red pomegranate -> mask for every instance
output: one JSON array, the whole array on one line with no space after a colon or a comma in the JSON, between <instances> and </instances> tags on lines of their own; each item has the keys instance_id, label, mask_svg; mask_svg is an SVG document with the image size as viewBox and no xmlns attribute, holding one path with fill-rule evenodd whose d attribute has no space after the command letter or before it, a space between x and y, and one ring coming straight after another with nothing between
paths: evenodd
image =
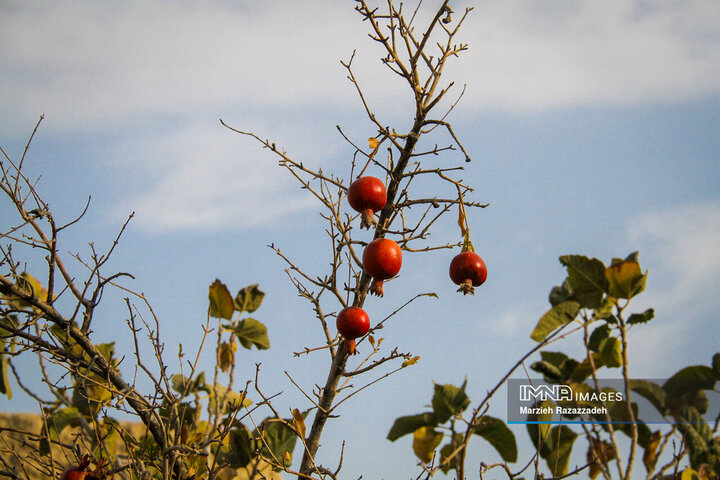
<instances>
[{"instance_id":1,"label":"red pomegranate","mask_svg":"<svg viewBox=\"0 0 720 480\"><path fill-rule=\"evenodd\" d=\"M460 285L458 292L462 291L464 295L470 294L474 294L474 288L483 284L487 278L487 268L483 259L475 252L469 250L461 253L454 257L450 264L449 273L451 279L455 284Z\"/></svg>"},{"instance_id":2,"label":"red pomegranate","mask_svg":"<svg viewBox=\"0 0 720 480\"><path fill-rule=\"evenodd\" d=\"M392 240L385 238L378 238L369 243L364 250L362 260L364 269L373 279L370 288L370 293L381 297L384 295L383 288L383 281L393 277L400 271L402 264L402 253L398 244Z\"/></svg>"},{"instance_id":3,"label":"red pomegranate","mask_svg":"<svg viewBox=\"0 0 720 480\"><path fill-rule=\"evenodd\" d=\"M356 354L356 344L355 339L368 333L370 326L370 322L368 314L362 308L352 306L343 309L338 313L336 321L336 326L339 333L345 337L345 351L349 354Z\"/></svg>"},{"instance_id":4,"label":"red pomegranate","mask_svg":"<svg viewBox=\"0 0 720 480\"><path fill-rule=\"evenodd\" d=\"M353 209L361 214L361 228L367 228L376 223L374 214L384 208L387 201L386 187L380 179L370 176L363 176L352 182L348 190L348 202Z\"/></svg>"}]
</instances>

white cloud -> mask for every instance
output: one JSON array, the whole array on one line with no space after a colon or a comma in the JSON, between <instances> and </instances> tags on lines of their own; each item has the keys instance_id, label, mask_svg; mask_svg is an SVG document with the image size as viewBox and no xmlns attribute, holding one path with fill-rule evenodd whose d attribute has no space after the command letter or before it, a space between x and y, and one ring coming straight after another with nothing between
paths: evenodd
<instances>
[{"instance_id":1,"label":"white cloud","mask_svg":"<svg viewBox=\"0 0 720 480\"><path fill-rule=\"evenodd\" d=\"M710 360L704 356L711 349L716 348L718 339L717 320L719 312L717 302L717 288L720 283L720 203L705 203L680 206L663 211L651 212L640 216L632 221L629 231L630 240L635 244L640 245L641 265L649 270L647 290L634 302L634 311L640 311L644 308L654 307L657 318L646 328L640 327L634 333L632 361L641 371L660 376L670 374L668 365L679 366L694 361L706 363ZM689 331L704 333L700 338L688 334ZM669 356L680 357L674 360Z\"/></svg>"},{"instance_id":2,"label":"white cloud","mask_svg":"<svg viewBox=\"0 0 720 480\"><path fill-rule=\"evenodd\" d=\"M334 117L339 110L359 109L358 100L339 63L357 47L356 72L380 118L397 114L402 83L381 67L378 47L367 36L369 26L352 10L353 2L324 1L218 2L129 2L3 2L0 6L0 128L9 135L26 136L40 113L47 113L44 134L80 133L88 143L103 142L116 131L147 129L147 136L127 139L131 149L112 143L102 144L106 152L123 151L124 165L132 167L144 190L131 197L140 224L154 230L223 225L220 205L246 205L238 225L252 225L275 214L271 191L290 192L274 167L268 171L247 160L241 161L219 126L192 132L184 126L173 132L165 125L196 125L208 118L243 116L243 128L268 127L259 132L285 142L289 122L300 124L296 152L314 153L316 164L330 159L325 145L319 153L310 115L298 114L307 106ZM662 0L643 7L629 0L532 2L509 0L477 3L460 39L472 45L466 57L448 68L448 75L469 87L463 108L469 111L488 109L522 112L569 106L682 100L720 91L720 4L712 0ZM173 168L163 169L162 158L173 158ZM258 148L246 150L246 159L257 155ZM126 209L125 199L118 199L118 209ZM163 210L162 222L153 212Z\"/></svg>"},{"instance_id":3,"label":"white cloud","mask_svg":"<svg viewBox=\"0 0 720 480\"><path fill-rule=\"evenodd\" d=\"M0 55L3 59L3 86L0 101L7 115L3 122L7 128L12 120L33 121L42 111L69 128L88 128L142 120L153 114L192 115L199 110L217 112L239 104L282 106L318 101L338 94L345 85L338 60L349 56L363 26L353 18L353 12L336 1L319 7L291 1L259 2L251 7L221 3L151 2L131 1L127 2L72 2L5 5L0 19Z\"/></svg>"},{"instance_id":4,"label":"white cloud","mask_svg":"<svg viewBox=\"0 0 720 480\"><path fill-rule=\"evenodd\" d=\"M471 46L470 60L461 71L469 77L470 88L469 95L474 106L513 111L534 111L555 107L679 101L718 92L720 74L720 4L711 0L694 2L667 0L645 5L630 0L586 1L569 2L554 0L538 3L519 0L501 2L480 2L472 29L465 33Z\"/></svg>"},{"instance_id":5,"label":"white cloud","mask_svg":"<svg viewBox=\"0 0 720 480\"><path fill-rule=\"evenodd\" d=\"M650 298L657 309L673 312L691 310L702 313L711 308L716 308L716 290L720 280L720 203L707 203L681 206L663 211L654 212L639 216L630 223L630 238L632 242L646 245L652 267L649 277L648 292L642 295Z\"/></svg>"},{"instance_id":6,"label":"white cloud","mask_svg":"<svg viewBox=\"0 0 720 480\"><path fill-rule=\"evenodd\" d=\"M216 111L230 105L357 105L338 60L348 58L354 47L359 49L357 70L376 106L396 97L403 82L389 82L376 57L379 52L367 37L368 27L352 9L352 2L303 1L258 2L241 6L221 2L199 5L182 2L113 2L3 3L0 25L0 48L4 128L26 128L43 111L71 129L137 121L138 116L157 114L191 114L199 109ZM720 74L720 4L712 0L663 0L645 6L629 0L548 1L541 3L511 0L477 4L460 39L471 44L465 58L448 69L451 76L469 85L465 107L523 111L567 106L681 100L719 92Z\"/></svg>"},{"instance_id":7,"label":"white cloud","mask_svg":"<svg viewBox=\"0 0 720 480\"><path fill-rule=\"evenodd\" d=\"M288 172L277 165L277 160L252 139L232 133L216 124L206 125L192 124L180 130L173 130L149 144L129 144L117 149L115 158L110 164L118 172L133 172L125 175L127 192L113 205L114 215L125 217L131 210L135 212L134 224L149 232L162 232L175 230L216 229L227 230L271 224L280 217L295 214L314 205L313 199L308 191L301 191Z\"/></svg>"}]
</instances>

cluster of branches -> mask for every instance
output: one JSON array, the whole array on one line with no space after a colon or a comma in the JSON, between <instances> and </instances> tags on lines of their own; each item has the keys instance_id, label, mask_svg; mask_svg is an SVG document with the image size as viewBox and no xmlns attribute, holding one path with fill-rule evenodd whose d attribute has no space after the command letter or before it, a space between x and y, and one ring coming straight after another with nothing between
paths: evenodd
<instances>
[{"instance_id":1,"label":"cluster of branches","mask_svg":"<svg viewBox=\"0 0 720 480\"><path fill-rule=\"evenodd\" d=\"M196 354L188 359L180 344L174 369L169 361L160 334L161 322L146 297L124 286L121 280L134 278L126 272L104 273L107 265L133 215L125 222L107 250L101 253L91 242L89 259L62 250L60 237L85 216L90 200L77 218L64 223L58 221L32 179L25 174L26 155L42 120L41 116L18 161L0 147L0 190L10 205L0 233L0 394L12 398L11 379L41 410L41 431L0 424L0 476L16 479L56 478L71 465L85 465L80 458L92 451L96 468L89 477L99 480L116 474L123 478L189 479L198 476L232 476L242 469L249 478L276 478L274 471L284 466L276 428L295 433L296 427L279 416L261 390L256 377L235 391L234 375L238 340L245 348L269 348L266 328L257 320L240 316L257 310L264 295L255 285L243 288L234 299L218 280L209 287L210 304ZM116 355L113 334L107 342L107 324L123 325L122 308L126 309L124 322L132 350ZM216 331L216 362L211 380L198 367L202 352ZM241 453L231 441L248 430L246 424L252 425L254 445ZM108 316L108 308L98 309L103 301L118 292L126 297L119 311ZM121 423L115 418L119 415L138 419L140 423ZM35 363L41 381L26 371ZM256 419L262 410L271 414L262 421ZM249 399L248 390L261 400L253 404Z\"/></svg>"},{"instance_id":2,"label":"cluster of branches","mask_svg":"<svg viewBox=\"0 0 720 480\"><path fill-rule=\"evenodd\" d=\"M270 245L286 263L288 276L300 295L311 303L325 338L325 346L306 349L303 354L325 349L329 352L328 375L323 386L310 394L303 392L312 403L314 414L312 425L304 442L305 449L298 476L308 477L314 474L324 477L329 470L318 466L314 461L325 424L339 405L365 386L338 401L337 396L343 389L343 381L369 372L391 361L401 362L400 366L369 381L366 387L415 362L416 357L395 348L375 360L371 358L382 353L372 334L410 303L423 295L419 294L371 328L368 338L372 344L372 352L356 369L347 370L348 355L328 319L341 309L348 306L363 307L372 279L363 269L360 251L370 240L360 238L355 229L358 224L356 212L348 213L346 198L349 184L355 179L369 172L377 172L386 179L387 203L380 212L371 240L391 235L403 251L420 252L458 247L463 242L434 244L428 238L439 219L457 208L464 221L465 207L484 207L480 203L464 201L464 196L473 189L452 175L463 170L462 166L441 167L424 165L445 151L460 150L466 162L471 159L446 118L463 95L464 89L457 91L455 102L447 106L438 117L433 114L454 89L454 82L443 83L442 75L447 62L467 49L467 45L456 41L456 37L471 8L454 20L448 0L444 1L432 15L427 25L419 29L414 25L422 2L407 17L401 5L389 0L384 8L371 8L365 0L357 0L355 9L370 26L370 38L382 46L385 54L381 62L405 83L414 105L411 128L406 132L399 132L385 123L375 111L353 69L354 52L347 62L341 62L370 122L376 130L376 135L368 140L368 149L350 138L338 126L338 131L354 150L347 179L317 170L293 158L273 142L255 134L223 124L235 132L252 137L279 157L279 161L323 207L322 216L327 222L326 232L331 243L329 269L325 274L310 273L309 269L290 258L276 245ZM444 197L418 198L413 195L413 181L429 175L449 186L450 195ZM444 128L453 143L418 151L418 141L438 127ZM379 159L383 146L388 155ZM411 215L411 208L422 211L417 215ZM433 191L443 191L441 183Z\"/></svg>"}]
</instances>

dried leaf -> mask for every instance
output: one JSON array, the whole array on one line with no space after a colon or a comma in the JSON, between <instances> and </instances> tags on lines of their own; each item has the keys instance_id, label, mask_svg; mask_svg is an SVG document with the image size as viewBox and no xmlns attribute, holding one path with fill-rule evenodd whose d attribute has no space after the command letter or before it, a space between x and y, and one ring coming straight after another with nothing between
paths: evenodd
<instances>
[{"instance_id":1,"label":"dried leaf","mask_svg":"<svg viewBox=\"0 0 720 480\"><path fill-rule=\"evenodd\" d=\"M404 367L415 365L420 359L420 357L419 356L415 356L406 360L402 363L402 368L406 368Z\"/></svg>"},{"instance_id":2,"label":"dried leaf","mask_svg":"<svg viewBox=\"0 0 720 480\"><path fill-rule=\"evenodd\" d=\"M219 365L223 373L227 373L231 365L234 364L235 356L237 349L237 343L233 335L228 342L223 342L220 347L219 356L218 354Z\"/></svg>"},{"instance_id":3,"label":"dried leaf","mask_svg":"<svg viewBox=\"0 0 720 480\"><path fill-rule=\"evenodd\" d=\"M459 214L457 223L461 231L461 236L466 237L467 233L467 227L466 229L467 221L464 208L461 202L458 205Z\"/></svg>"},{"instance_id":4,"label":"dried leaf","mask_svg":"<svg viewBox=\"0 0 720 480\"><path fill-rule=\"evenodd\" d=\"M293 422L296 430L300 436L304 438L306 433L306 427L304 417L302 413L296 408L292 410Z\"/></svg>"}]
</instances>

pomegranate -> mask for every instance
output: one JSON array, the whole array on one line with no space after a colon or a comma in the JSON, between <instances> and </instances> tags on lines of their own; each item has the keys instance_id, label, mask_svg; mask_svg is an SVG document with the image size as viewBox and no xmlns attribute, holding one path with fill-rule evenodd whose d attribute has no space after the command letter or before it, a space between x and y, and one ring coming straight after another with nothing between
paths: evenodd
<instances>
[{"instance_id":1,"label":"pomegranate","mask_svg":"<svg viewBox=\"0 0 720 480\"><path fill-rule=\"evenodd\" d=\"M364 269L373 279L370 288L370 293L379 296L383 297L383 281L393 277L400 271L402 264L402 253L400 248L397 243L392 240L385 238L378 238L369 243L364 250L362 260Z\"/></svg>"},{"instance_id":2,"label":"pomegranate","mask_svg":"<svg viewBox=\"0 0 720 480\"><path fill-rule=\"evenodd\" d=\"M449 273L451 279L455 284L460 285L458 292L462 291L464 295L470 294L474 294L474 288L483 284L487 278L487 268L485 263L481 257L473 251L467 250L454 257L450 264Z\"/></svg>"},{"instance_id":3,"label":"pomegranate","mask_svg":"<svg viewBox=\"0 0 720 480\"><path fill-rule=\"evenodd\" d=\"M337 316L336 325L338 332L345 337L345 351L349 354L356 354L356 344L355 339L368 333L370 326L369 316L362 308L351 306L340 311Z\"/></svg>"},{"instance_id":4,"label":"pomegranate","mask_svg":"<svg viewBox=\"0 0 720 480\"><path fill-rule=\"evenodd\" d=\"M86 476L90 473L89 469L90 461L88 455L84 455L77 466L73 466L68 468L62 475L61 480L84 480Z\"/></svg>"},{"instance_id":5,"label":"pomegranate","mask_svg":"<svg viewBox=\"0 0 720 480\"><path fill-rule=\"evenodd\" d=\"M351 184L348 190L348 202L353 209L361 214L361 228L370 228L370 226L376 224L374 214L384 208L387 201L387 195L385 185L380 179L370 176L365 176L357 179Z\"/></svg>"}]
</instances>

